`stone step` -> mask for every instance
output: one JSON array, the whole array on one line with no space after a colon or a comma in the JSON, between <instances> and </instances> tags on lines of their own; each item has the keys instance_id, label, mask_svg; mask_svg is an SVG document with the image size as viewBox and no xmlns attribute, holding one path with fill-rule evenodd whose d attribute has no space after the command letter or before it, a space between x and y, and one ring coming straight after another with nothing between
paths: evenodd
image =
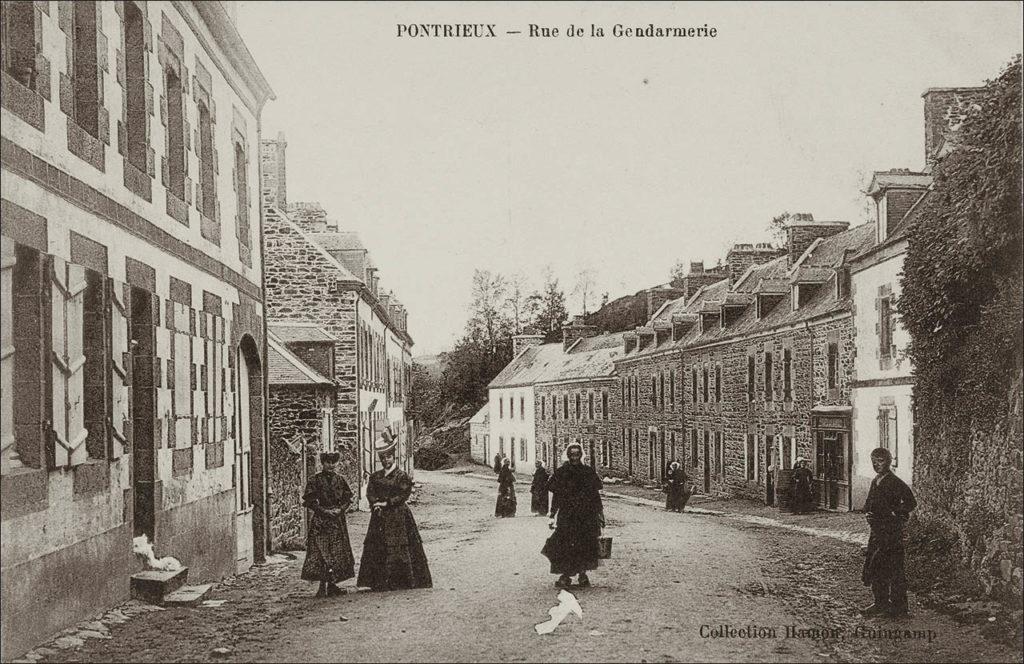
<instances>
[{"instance_id":1,"label":"stone step","mask_svg":"<svg viewBox=\"0 0 1024 664\"><path fill-rule=\"evenodd\" d=\"M185 606L196 606L208 595L214 584L202 584L204 585L187 586L183 586L167 595L163 599L164 605Z\"/></svg>"},{"instance_id":2,"label":"stone step","mask_svg":"<svg viewBox=\"0 0 1024 664\"><path fill-rule=\"evenodd\" d=\"M131 575L130 586L131 598L152 604L162 604L164 598L184 585L188 574L188 568L184 567L177 571L147 570Z\"/></svg>"}]
</instances>

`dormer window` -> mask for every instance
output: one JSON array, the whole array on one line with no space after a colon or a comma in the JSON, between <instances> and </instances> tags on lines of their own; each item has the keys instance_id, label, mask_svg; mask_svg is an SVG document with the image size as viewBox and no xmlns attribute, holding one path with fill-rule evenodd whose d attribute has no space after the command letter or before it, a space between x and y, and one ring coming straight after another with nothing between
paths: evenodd
<instances>
[{"instance_id":1,"label":"dormer window","mask_svg":"<svg viewBox=\"0 0 1024 664\"><path fill-rule=\"evenodd\" d=\"M843 266L836 271L835 280L836 290L835 288L836 299L842 299L848 297L850 294L851 279L850 270L848 267Z\"/></svg>"}]
</instances>

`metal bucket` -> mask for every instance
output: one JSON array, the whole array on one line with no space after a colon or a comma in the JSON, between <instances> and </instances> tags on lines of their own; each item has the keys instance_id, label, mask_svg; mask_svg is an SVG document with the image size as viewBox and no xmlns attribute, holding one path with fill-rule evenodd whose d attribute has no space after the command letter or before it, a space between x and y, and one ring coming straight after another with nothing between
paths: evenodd
<instances>
[{"instance_id":1,"label":"metal bucket","mask_svg":"<svg viewBox=\"0 0 1024 664\"><path fill-rule=\"evenodd\" d=\"M612 537L599 537L599 559L607 559L611 558L612 552Z\"/></svg>"}]
</instances>

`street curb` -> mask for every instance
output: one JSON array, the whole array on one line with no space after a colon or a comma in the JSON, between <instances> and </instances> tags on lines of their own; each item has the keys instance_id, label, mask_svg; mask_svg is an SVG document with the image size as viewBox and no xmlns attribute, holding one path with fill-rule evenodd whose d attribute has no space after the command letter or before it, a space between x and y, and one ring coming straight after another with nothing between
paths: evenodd
<instances>
[{"instance_id":1,"label":"street curb","mask_svg":"<svg viewBox=\"0 0 1024 664\"><path fill-rule=\"evenodd\" d=\"M717 516L761 526L793 531L816 537L824 537L859 546L866 546L868 539L868 534L817 528L786 523L767 517L738 513L734 513L695 507L687 507L683 513L710 516ZM632 496L602 489L601 495L619 500L630 501L639 506L654 507L660 509L664 507L662 502L640 497ZM495 477L472 472L443 471L448 474L465 476L483 480L494 481Z\"/></svg>"}]
</instances>

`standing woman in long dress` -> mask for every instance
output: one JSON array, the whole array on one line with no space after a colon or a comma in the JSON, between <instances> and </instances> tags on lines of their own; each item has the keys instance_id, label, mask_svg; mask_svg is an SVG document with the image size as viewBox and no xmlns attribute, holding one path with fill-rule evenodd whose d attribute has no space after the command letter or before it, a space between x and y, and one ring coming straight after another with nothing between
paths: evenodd
<instances>
[{"instance_id":1,"label":"standing woman in long dress","mask_svg":"<svg viewBox=\"0 0 1024 664\"><path fill-rule=\"evenodd\" d=\"M303 493L303 505L312 512L307 534L306 555L301 574L303 580L320 582L316 597L323 597L341 594L341 590L334 584L354 577L354 561L346 522L345 513L353 498L353 494L347 482L336 470L340 455L334 451L320 454L321 470L308 481Z\"/></svg>"},{"instance_id":2,"label":"standing woman in long dress","mask_svg":"<svg viewBox=\"0 0 1024 664\"><path fill-rule=\"evenodd\" d=\"M549 559L551 573L560 575L555 585L560 588L568 588L571 584L571 576L578 575L578 586L585 587L592 585L586 571L598 569L600 548L599 539L605 521L600 493L602 482L591 466L583 463L583 447L575 442L567 447L565 453L568 461L554 471L548 487L553 497L550 515L554 532L547 540L541 552Z\"/></svg>"},{"instance_id":3,"label":"standing woman in long dress","mask_svg":"<svg viewBox=\"0 0 1024 664\"><path fill-rule=\"evenodd\" d=\"M689 497L688 488L686 484L687 479L684 471L678 462L672 461L666 480L665 490L666 492L666 510L671 511L680 512L684 511L686 503Z\"/></svg>"},{"instance_id":4,"label":"standing woman in long dress","mask_svg":"<svg viewBox=\"0 0 1024 664\"><path fill-rule=\"evenodd\" d=\"M409 475L397 467L395 456L397 438L382 437L377 440L375 450L383 468L371 474L368 481L366 493L372 512L360 562L357 585L375 590L389 590L433 587L428 564L415 520L406 502L414 485Z\"/></svg>"},{"instance_id":5,"label":"standing woman in long dress","mask_svg":"<svg viewBox=\"0 0 1024 664\"><path fill-rule=\"evenodd\" d=\"M531 485L531 510L533 514L544 516L547 514L549 507L549 499L548 484L550 476L542 461L536 460L536 468Z\"/></svg>"},{"instance_id":6,"label":"standing woman in long dress","mask_svg":"<svg viewBox=\"0 0 1024 664\"><path fill-rule=\"evenodd\" d=\"M510 467L510 460L506 457L502 463L502 467L499 473L498 478L499 489L496 503L495 512L495 517L512 517L516 516L517 504L514 488L516 481L515 476Z\"/></svg>"}]
</instances>

